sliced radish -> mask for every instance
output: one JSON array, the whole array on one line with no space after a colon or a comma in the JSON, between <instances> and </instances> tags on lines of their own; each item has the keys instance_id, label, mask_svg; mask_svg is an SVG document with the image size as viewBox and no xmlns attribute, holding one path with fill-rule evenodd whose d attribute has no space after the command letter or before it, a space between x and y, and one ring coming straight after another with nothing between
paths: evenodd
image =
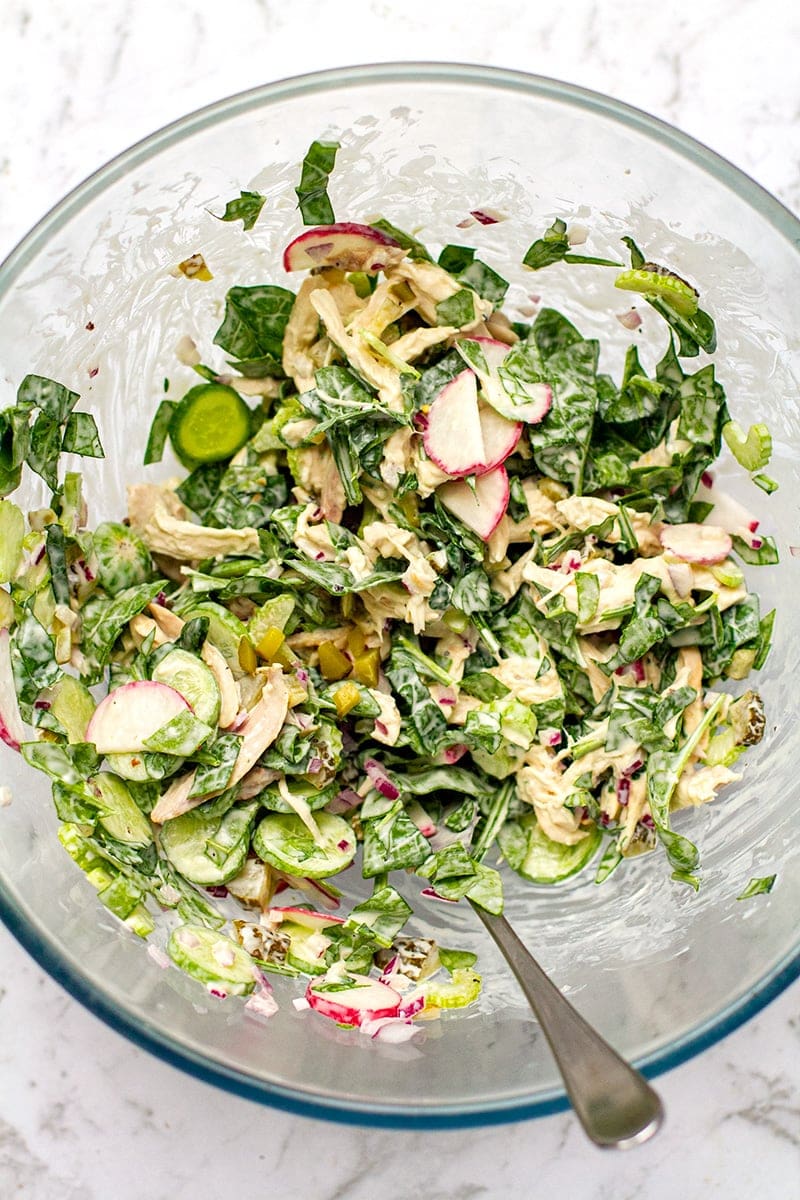
<instances>
[{"instance_id":1,"label":"sliced radish","mask_svg":"<svg viewBox=\"0 0 800 1200\"><path fill-rule=\"evenodd\" d=\"M485 456L482 473L487 473L503 463L516 448L522 433L523 425L521 421L514 421L502 416L490 405L481 400L478 405L485 452Z\"/></svg>"},{"instance_id":2,"label":"sliced radish","mask_svg":"<svg viewBox=\"0 0 800 1200\"><path fill-rule=\"evenodd\" d=\"M10 635L8 629L4 628L0 630L0 739L12 749L18 751L21 743L28 740L19 708L10 654Z\"/></svg>"},{"instance_id":3,"label":"sliced radish","mask_svg":"<svg viewBox=\"0 0 800 1200\"><path fill-rule=\"evenodd\" d=\"M732 551L732 540L729 534L719 526L701 524L687 523L679 525L663 525L659 535L662 546L673 555L683 561L707 565L722 562Z\"/></svg>"},{"instance_id":4,"label":"sliced radish","mask_svg":"<svg viewBox=\"0 0 800 1200\"><path fill-rule=\"evenodd\" d=\"M485 462L486 455L478 403L476 375L470 370L464 370L442 388L431 406L423 439L426 452L434 463L449 475L456 477L478 473Z\"/></svg>"},{"instance_id":5,"label":"sliced radish","mask_svg":"<svg viewBox=\"0 0 800 1200\"><path fill-rule=\"evenodd\" d=\"M181 712L189 710L190 706L181 694L168 685L152 681L136 681L121 686L110 693L99 703L86 728L86 741L92 743L100 754L144 752L145 741Z\"/></svg>"},{"instance_id":6,"label":"sliced radish","mask_svg":"<svg viewBox=\"0 0 800 1200\"><path fill-rule=\"evenodd\" d=\"M474 489L462 479L441 485L435 492L444 506L484 540L488 541L506 511L510 493L507 472L500 466L475 478Z\"/></svg>"},{"instance_id":7,"label":"sliced radish","mask_svg":"<svg viewBox=\"0 0 800 1200\"><path fill-rule=\"evenodd\" d=\"M391 987L367 976L348 973L345 982L330 977L310 982L306 991L306 998L310 1006L322 1015L342 1024L357 1026L364 1022L397 1015L401 1000L400 994ZM335 990L325 991L331 985L335 986ZM345 985L352 980L351 986Z\"/></svg>"},{"instance_id":8,"label":"sliced radish","mask_svg":"<svg viewBox=\"0 0 800 1200\"><path fill-rule=\"evenodd\" d=\"M377 272L401 258L404 252L395 239L369 226L346 222L313 228L298 236L286 247L283 257L284 268L287 272L324 266L335 267L348 271Z\"/></svg>"},{"instance_id":9,"label":"sliced radish","mask_svg":"<svg viewBox=\"0 0 800 1200\"><path fill-rule=\"evenodd\" d=\"M454 346L479 378L483 397L501 416L513 421L523 421L529 424L539 423L550 409L552 402L552 392L550 386L543 382L528 382L515 376L513 382L500 370L512 347L495 339L480 337L458 340Z\"/></svg>"},{"instance_id":10,"label":"sliced radish","mask_svg":"<svg viewBox=\"0 0 800 1200\"><path fill-rule=\"evenodd\" d=\"M715 486L711 486L701 483L694 497L695 501L713 505L711 516L715 524L730 534L741 537L751 548L758 549L762 544L763 539L756 535L759 524L759 520L741 504Z\"/></svg>"},{"instance_id":11,"label":"sliced radish","mask_svg":"<svg viewBox=\"0 0 800 1200\"><path fill-rule=\"evenodd\" d=\"M286 920L314 931L321 931L333 925L344 923L344 918L309 910L294 906L278 906L269 908L268 916L269 922L276 923Z\"/></svg>"}]
</instances>

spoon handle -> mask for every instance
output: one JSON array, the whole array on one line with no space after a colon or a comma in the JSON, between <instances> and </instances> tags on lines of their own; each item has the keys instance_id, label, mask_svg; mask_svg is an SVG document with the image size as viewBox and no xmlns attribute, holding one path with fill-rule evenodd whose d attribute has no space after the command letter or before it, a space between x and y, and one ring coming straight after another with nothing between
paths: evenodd
<instances>
[{"instance_id":1,"label":"spoon handle","mask_svg":"<svg viewBox=\"0 0 800 1200\"><path fill-rule=\"evenodd\" d=\"M505 917L492 915L473 904L475 910L511 968L540 1023L563 1078L573 1108L586 1133L595 1144L604 1148L626 1148L646 1140L656 1132L664 1118L661 1100L642 1075L621 1058L617 1053L580 1015L552 982L519 938Z\"/></svg>"}]
</instances>

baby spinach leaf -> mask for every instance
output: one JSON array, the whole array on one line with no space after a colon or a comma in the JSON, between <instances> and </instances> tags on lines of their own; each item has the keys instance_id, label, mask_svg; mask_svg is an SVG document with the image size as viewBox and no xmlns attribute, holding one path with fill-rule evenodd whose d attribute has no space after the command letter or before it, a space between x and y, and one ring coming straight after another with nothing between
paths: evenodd
<instances>
[{"instance_id":1,"label":"baby spinach leaf","mask_svg":"<svg viewBox=\"0 0 800 1200\"><path fill-rule=\"evenodd\" d=\"M232 364L244 374L282 376L282 349L284 332L294 303L294 294L287 289L273 285L254 285L249 287L235 286L227 292L224 319L214 337L213 342L238 361Z\"/></svg>"},{"instance_id":2,"label":"baby spinach leaf","mask_svg":"<svg viewBox=\"0 0 800 1200\"><path fill-rule=\"evenodd\" d=\"M254 226L266 201L266 197L257 192L247 191L241 191L239 197L227 202L223 214L215 219L225 222L230 222L242 219L243 231L250 231Z\"/></svg>"},{"instance_id":3,"label":"baby spinach leaf","mask_svg":"<svg viewBox=\"0 0 800 1200\"><path fill-rule=\"evenodd\" d=\"M328 179L334 167L336 156L341 145L337 142L313 141L302 162L301 181L295 190L304 225L323 225L332 223L335 219L333 208L327 193Z\"/></svg>"}]
</instances>

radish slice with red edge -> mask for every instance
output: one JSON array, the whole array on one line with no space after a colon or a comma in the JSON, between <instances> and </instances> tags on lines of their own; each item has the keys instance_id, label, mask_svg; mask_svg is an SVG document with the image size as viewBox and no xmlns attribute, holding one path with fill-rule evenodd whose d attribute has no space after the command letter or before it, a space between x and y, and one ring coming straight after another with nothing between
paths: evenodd
<instances>
[{"instance_id":1,"label":"radish slice with red edge","mask_svg":"<svg viewBox=\"0 0 800 1200\"><path fill-rule=\"evenodd\" d=\"M19 708L14 681L10 652L10 635L7 628L0 630L0 739L13 750L19 751L21 743L28 740Z\"/></svg>"},{"instance_id":2,"label":"radish slice with red edge","mask_svg":"<svg viewBox=\"0 0 800 1200\"><path fill-rule=\"evenodd\" d=\"M695 494L695 501L713 505L710 517L714 524L734 536L740 537L753 549L759 549L764 540L756 534L760 520L752 513L732 497L721 490L709 479L709 483L702 482Z\"/></svg>"},{"instance_id":3,"label":"radish slice with red edge","mask_svg":"<svg viewBox=\"0 0 800 1200\"><path fill-rule=\"evenodd\" d=\"M328 977L310 982L306 991L306 998L310 1006L320 1014L341 1024L357 1027L366 1021L397 1016L402 996L391 987L367 976L349 973L341 979Z\"/></svg>"},{"instance_id":4,"label":"radish slice with red edge","mask_svg":"<svg viewBox=\"0 0 800 1200\"><path fill-rule=\"evenodd\" d=\"M505 468L501 466L475 478L474 489L462 479L441 485L436 493L443 505L484 541L489 539L506 512L510 493L508 478Z\"/></svg>"},{"instance_id":5,"label":"radish slice with red edge","mask_svg":"<svg viewBox=\"0 0 800 1200\"><path fill-rule=\"evenodd\" d=\"M662 546L673 555L683 561L706 565L722 562L727 558L732 549L732 538L726 531L718 526L687 523L673 526L667 525L663 526L659 535Z\"/></svg>"},{"instance_id":6,"label":"radish slice with red edge","mask_svg":"<svg viewBox=\"0 0 800 1200\"><path fill-rule=\"evenodd\" d=\"M552 392L549 384L542 382L529 382L516 375L511 377L502 369L512 347L495 339L480 337L459 339L454 347L479 378L483 398L502 416L509 420L537 424L545 417L552 404Z\"/></svg>"},{"instance_id":7,"label":"radish slice with red edge","mask_svg":"<svg viewBox=\"0 0 800 1200\"><path fill-rule=\"evenodd\" d=\"M445 473L455 478L483 472L486 457L482 423L479 411L476 375L470 370L464 370L443 387L432 403L423 437L423 443L428 457Z\"/></svg>"},{"instance_id":8,"label":"radish slice with red edge","mask_svg":"<svg viewBox=\"0 0 800 1200\"><path fill-rule=\"evenodd\" d=\"M93 744L99 754L144 752L146 740L180 713L191 709L185 698L173 688L163 683L144 680L125 684L111 692L99 703L87 726L85 740Z\"/></svg>"},{"instance_id":9,"label":"radish slice with red edge","mask_svg":"<svg viewBox=\"0 0 800 1200\"><path fill-rule=\"evenodd\" d=\"M404 251L393 238L370 226L346 222L342 222L307 230L292 241L284 250L283 261L284 268L287 272L324 266L333 267L352 272L376 273L403 257Z\"/></svg>"}]
</instances>

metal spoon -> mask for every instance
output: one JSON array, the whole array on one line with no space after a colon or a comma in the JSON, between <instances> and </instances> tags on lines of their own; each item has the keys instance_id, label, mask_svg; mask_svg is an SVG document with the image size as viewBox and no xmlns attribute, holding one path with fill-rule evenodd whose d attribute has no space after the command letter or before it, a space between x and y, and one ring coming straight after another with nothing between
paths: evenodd
<instances>
[{"instance_id":1,"label":"metal spoon","mask_svg":"<svg viewBox=\"0 0 800 1200\"><path fill-rule=\"evenodd\" d=\"M642 1075L622 1059L612 1047L585 1021L548 977L504 917L492 915L473 904L475 910L511 968L540 1023L560 1071L572 1106L588 1137L599 1147L624 1149L646 1141L658 1130L664 1115L661 1100Z\"/></svg>"}]
</instances>

